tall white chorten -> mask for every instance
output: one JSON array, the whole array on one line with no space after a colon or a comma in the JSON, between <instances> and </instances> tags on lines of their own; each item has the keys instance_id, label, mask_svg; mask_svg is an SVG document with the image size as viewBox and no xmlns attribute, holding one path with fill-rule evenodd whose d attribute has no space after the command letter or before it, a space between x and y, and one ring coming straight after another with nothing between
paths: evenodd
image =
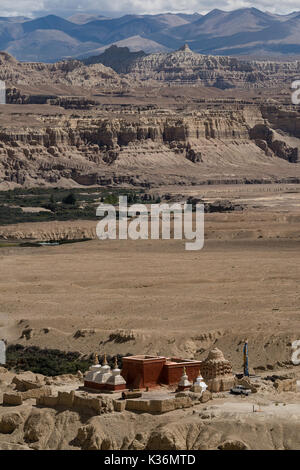
<instances>
[{"instance_id":1,"label":"tall white chorten","mask_svg":"<svg viewBox=\"0 0 300 470\"><path fill-rule=\"evenodd\" d=\"M94 381L97 384L106 384L108 379L109 379L112 374L111 369L107 362L107 358L105 353L104 355L104 358L100 372L95 376Z\"/></svg>"},{"instance_id":2,"label":"tall white chorten","mask_svg":"<svg viewBox=\"0 0 300 470\"><path fill-rule=\"evenodd\" d=\"M187 374L186 369L184 366L183 373L183 374L180 381L178 385L178 389L179 391L183 391L187 390L191 388L192 384L188 379L188 375Z\"/></svg>"},{"instance_id":3,"label":"tall white chorten","mask_svg":"<svg viewBox=\"0 0 300 470\"><path fill-rule=\"evenodd\" d=\"M96 376L99 372L101 372L102 367L99 363L99 359L97 353L95 353L94 356L94 363L86 373L84 376L84 380L88 382L93 382Z\"/></svg>"},{"instance_id":4,"label":"tall white chorten","mask_svg":"<svg viewBox=\"0 0 300 470\"><path fill-rule=\"evenodd\" d=\"M126 389L126 383L125 379L121 376L121 371L118 366L117 357L115 359L114 368L111 375L106 382L108 389L115 390L121 390Z\"/></svg>"},{"instance_id":5,"label":"tall white chorten","mask_svg":"<svg viewBox=\"0 0 300 470\"><path fill-rule=\"evenodd\" d=\"M205 383L200 371L200 369L197 377L193 385L192 390L194 392L201 393L201 394L206 391L207 387L207 384Z\"/></svg>"}]
</instances>

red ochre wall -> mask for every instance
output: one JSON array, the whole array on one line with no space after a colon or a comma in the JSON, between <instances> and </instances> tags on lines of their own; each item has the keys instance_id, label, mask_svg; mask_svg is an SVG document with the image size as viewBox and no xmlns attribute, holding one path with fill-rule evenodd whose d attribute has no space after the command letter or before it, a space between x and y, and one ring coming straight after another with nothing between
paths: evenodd
<instances>
[{"instance_id":1,"label":"red ochre wall","mask_svg":"<svg viewBox=\"0 0 300 470\"><path fill-rule=\"evenodd\" d=\"M139 389L148 387L151 388L158 386L159 384L174 385L178 384L183 374L183 369L185 365L189 381L193 383L198 376L201 364L200 361L193 363L186 363L166 364L166 358L140 359L132 359L128 358L123 358L123 362L122 375L126 381L127 388Z\"/></svg>"},{"instance_id":2,"label":"red ochre wall","mask_svg":"<svg viewBox=\"0 0 300 470\"><path fill-rule=\"evenodd\" d=\"M163 371L161 379L161 383L169 385L177 385L182 377L183 373L184 364L180 363L175 365L164 365ZM186 371L189 381L193 383L197 377L198 377L201 363L198 362L194 364L190 364L185 365Z\"/></svg>"},{"instance_id":3,"label":"red ochre wall","mask_svg":"<svg viewBox=\"0 0 300 470\"><path fill-rule=\"evenodd\" d=\"M123 358L122 375L126 381L127 387L137 389L149 387L153 387L157 386L160 382L160 378L162 373L163 367L166 360L165 358L160 358L148 360L138 359Z\"/></svg>"}]
</instances>

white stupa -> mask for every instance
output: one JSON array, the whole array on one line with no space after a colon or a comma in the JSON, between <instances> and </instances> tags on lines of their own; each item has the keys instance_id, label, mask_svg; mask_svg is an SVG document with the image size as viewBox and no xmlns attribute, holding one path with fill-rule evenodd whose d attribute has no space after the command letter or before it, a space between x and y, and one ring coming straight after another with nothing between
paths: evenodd
<instances>
[{"instance_id":1,"label":"white stupa","mask_svg":"<svg viewBox=\"0 0 300 470\"><path fill-rule=\"evenodd\" d=\"M118 388L126 388L126 383L125 379L121 376L121 371L118 366L117 357L115 359L114 368L112 371L111 375L106 382L109 387L113 388L117 387Z\"/></svg>"},{"instance_id":2,"label":"white stupa","mask_svg":"<svg viewBox=\"0 0 300 470\"><path fill-rule=\"evenodd\" d=\"M194 392L201 393L201 394L206 391L207 387L207 384L205 383L200 371L200 369L197 377L193 385L192 389Z\"/></svg>"},{"instance_id":3,"label":"white stupa","mask_svg":"<svg viewBox=\"0 0 300 470\"><path fill-rule=\"evenodd\" d=\"M186 372L186 368L184 366L183 373L183 374L180 381L178 385L178 389L181 391L183 391L189 389L192 385L192 383L188 380L188 376Z\"/></svg>"},{"instance_id":4,"label":"white stupa","mask_svg":"<svg viewBox=\"0 0 300 470\"><path fill-rule=\"evenodd\" d=\"M100 384L105 384L112 374L111 369L107 362L106 354L104 354L104 358L100 372L95 376L94 381L95 383Z\"/></svg>"},{"instance_id":5,"label":"white stupa","mask_svg":"<svg viewBox=\"0 0 300 470\"><path fill-rule=\"evenodd\" d=\"M101 372L102 367L99 363L99 359L97 354L95 352L94 357L94 363L86 373L84 376L84 380L88 382L93 382L96 376L99 372Z\"/></svg>"}]
</instances>

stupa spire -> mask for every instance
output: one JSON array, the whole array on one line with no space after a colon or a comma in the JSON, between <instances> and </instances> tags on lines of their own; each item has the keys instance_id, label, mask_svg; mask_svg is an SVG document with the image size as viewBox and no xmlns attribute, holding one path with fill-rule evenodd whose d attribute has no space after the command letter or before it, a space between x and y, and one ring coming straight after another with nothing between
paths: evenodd
<instances>
[{"instance_id":1,"label":"stupa spire","mask_svg":"<svg viewBox=\"0 0 300 470\"><path fill-rule=\"evenodd\" d=\"M94 356L94 365L98 365L99 364L99 360L98 355L95 351Z\"/></svg>"},{"instance_id":2,"label":"stupa spire","mask_svg":"<svg viewBox=\"0 0 300 470\"><path fill-rule=\"evenodd\" d=\"M103 364L101 365L107 365L108 364L107 360L107 356L105 352L104 355Z\"/></svg>"}]
</instances>

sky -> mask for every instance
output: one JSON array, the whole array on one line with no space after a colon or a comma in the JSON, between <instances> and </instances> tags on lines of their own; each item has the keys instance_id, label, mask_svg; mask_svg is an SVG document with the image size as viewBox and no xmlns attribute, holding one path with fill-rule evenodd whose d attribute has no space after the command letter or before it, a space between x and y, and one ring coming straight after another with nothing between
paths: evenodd
<instances>
[{"instance_id":1,"label":"sky","mask_svg":"<svg viewBox=\"0 0 300 470\"><path fill-rule=\"evenodd\" d=\"M32 0L0 0L1 11L0 16L17 16L19 15L31 17L43 16L49 14L55 14L66 17L78 12L83 12L103 14L106 16L120 16L127 13L143 14L147 13L152 14L167 12L185 12L190 13L194 12L205 13L215 8L221 9L227 11L247 7L255 7L263 11L269 11L275 13L285 14L300 9L299 0L262 0L258 1L236 0L141 0Z\"/></svg>"}]
</instances>

